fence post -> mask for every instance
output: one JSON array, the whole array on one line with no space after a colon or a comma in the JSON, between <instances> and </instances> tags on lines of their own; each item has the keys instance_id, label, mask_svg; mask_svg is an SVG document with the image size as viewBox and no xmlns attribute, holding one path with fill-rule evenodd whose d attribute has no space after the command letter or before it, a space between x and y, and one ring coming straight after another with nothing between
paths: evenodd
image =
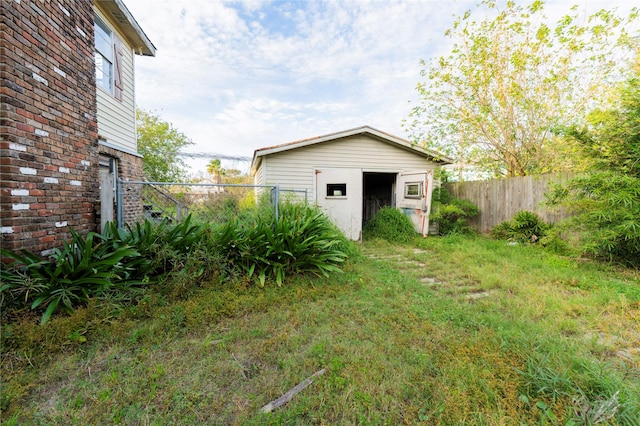
<instances>
[{"instance_id":1,"label":"fence post","mask_svg":"<svg viewBox=\"0 0 640 426\"><path fill-rule=\"evenodd\" d=\"M118 177L116 177L116 220L118 228L124 228L124 216L123 195L122 180Z\"/></svg>"},{"instance_id":2,"label":"fence post","mask_svg":"<svg viewBox=\"0 0 640 426\"><path fill-rule=\"evenodd\" d=\"M275 187L275 215L277 221L279 217L279 184L276 184Z\"/></svg>"}]
</instances>

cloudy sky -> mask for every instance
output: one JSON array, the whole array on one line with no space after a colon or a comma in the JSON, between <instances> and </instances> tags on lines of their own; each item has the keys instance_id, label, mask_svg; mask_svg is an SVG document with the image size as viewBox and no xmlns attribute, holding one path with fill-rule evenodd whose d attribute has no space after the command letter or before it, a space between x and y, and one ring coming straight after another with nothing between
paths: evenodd
<instances>
[{"instance_id":1,"label":"cloudy sky","mask_svg":"<svg viewBox=\"0 0 640 426\"><path fill-rule=\"evenodd\" d=\"M155 58L136 57L136 86L138 106L156 113L191 138L195 144L187 150L192 151L251 157L255 149L366 125L403 137L408 137L402 126L417 98L416 85L421 78L419 60L447 54L450 44L443 31L451 27L454 17L476 8L476 1L440 0L384 1L380 0L314 1L251 0L247 1L199 0L124 0L126 5L158 50ZM634 3L630 0L582 0L577 2L584 14L619 4L623 9ZM575 1L556 0L548 2L547 10L567 10ZM204 170L207 160L191 161L192 171ZM248 163L227 162L225 166L248 170Z\"/></svg>"}]
</instances>

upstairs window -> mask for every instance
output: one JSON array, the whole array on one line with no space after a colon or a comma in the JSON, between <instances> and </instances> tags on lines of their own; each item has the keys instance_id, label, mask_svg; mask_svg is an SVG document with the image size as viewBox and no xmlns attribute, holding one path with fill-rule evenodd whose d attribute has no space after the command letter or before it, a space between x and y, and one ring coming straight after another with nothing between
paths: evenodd
<instances>
[{"instance_id":1,"label":"upstairs window","mask_svg":"<svg viewBox=\"0 0 640 426\"><path fill-rule=\"evenodd\" d=\"M95 52L96 84L103 89L110 93L118 100L122 101L123 86L122 73L123 44L121 40L98 16L94 16L95 42Z\"/></svg>"},{"instance_id":2,"label":"upstairs window","mask_svg":"<svg viewBox=\"0 0 640 426\"><path fill-rule=\"evenodd\" d=\"M113 94L114 66L114 49L112 35L112 31L96 15L94 19L95 37L95 56L96 82L97 86Z\"/></svg>"}]
</instances>

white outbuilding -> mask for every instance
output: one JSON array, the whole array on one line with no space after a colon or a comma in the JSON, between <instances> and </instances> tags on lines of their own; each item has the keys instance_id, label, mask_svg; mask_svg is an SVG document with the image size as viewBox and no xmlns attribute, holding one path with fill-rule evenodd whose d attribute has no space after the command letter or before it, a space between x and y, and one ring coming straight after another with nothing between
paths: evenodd
<instances>
[{"instance_id":1,"label":"white outbuilding","mask_svg":"<svg viewBox=\"0 0 640 426\"><path fill-rule=\"evenodd\" d=\"M429 230L429 217L434 179L434 170L441 165L451 164L453 160L421 147L406 140L367 126L357 128L269 147L257 149L254 153L251 169L255 185L278 185L280 189L291 189L306 192L308 201L320 207L341 230L352 240L360 240L363 226L380 208L388 206L399 208L412 219L417 232L425 236Z\"/></svg>"}]
</instances>

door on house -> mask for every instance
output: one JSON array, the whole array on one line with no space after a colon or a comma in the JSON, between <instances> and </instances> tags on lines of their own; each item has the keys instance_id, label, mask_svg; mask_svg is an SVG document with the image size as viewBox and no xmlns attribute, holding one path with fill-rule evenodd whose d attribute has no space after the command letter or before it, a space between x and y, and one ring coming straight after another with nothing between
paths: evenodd
<instances>
[{"instance_id":1,"label":"door on house","mask_svg":"<svg viewBox=\"0 0 640 426\"><path fill-rule=\"evenodd\" d=\"M360 240L362 228L362 199L363 194L362 181L362 169L336 168L319 168L314 170L315 178L315 204L323 210L334 224L351 240Z\"/></svg>"},{"instance_id":2,"label":"door on house","mask_svg":"<svg viewBox=\"0 0 640 426\"><path fill-rule=\"evenodd\" d=\"M414 172L403 172L398 174L397 180L396 191L397 207L407 215L412 220L415 230L424 237L429 233L429 217L431 204L433 181L433 172L421 171Z\"/></svg>"},{"instance_id":3,"label":"door on house","mask_svg":"<svg viewBox=\"0 0 640 426\"><path fill-rule=\"evenodd\" d=\"M116 198L115 193L117 170L116 160L113 158L105 156L100 156L99 167L100 191L100 231L103 231L107 222L113 222L115 217Z\"/></svg>"}]
</instances>

